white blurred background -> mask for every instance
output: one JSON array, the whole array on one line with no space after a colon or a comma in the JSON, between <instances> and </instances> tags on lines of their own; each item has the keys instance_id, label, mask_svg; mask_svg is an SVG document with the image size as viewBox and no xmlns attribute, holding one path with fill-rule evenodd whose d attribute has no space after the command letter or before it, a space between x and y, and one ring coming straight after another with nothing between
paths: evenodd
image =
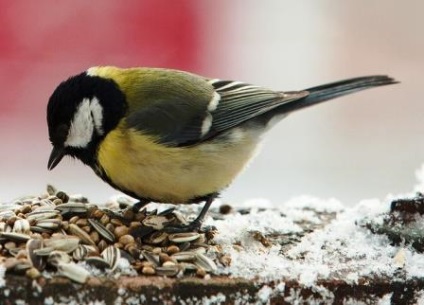
<instances>
[{"instance_id":1,"label":"white blurred background","mask_svg":"<svg viewBox=\"0 0 424 305\"><path fill-rule=\"evenodd\" d=\"M96 201L104 201L117 192L96 177L92 171L77 161L65 160L51 173L45 168L50 151L45 116L46 105L50 95L59 82L94 65L151 66L178 68L213 77L240 80L280 90L301 89L341 79L371 74L388 74L401 81L399 85L374 89L336 100L292 115L273 129L265 140L261 153L223 195L225 202L238 202L257 197L283 202L294 196L307 194L323 198L334 197L352 205L360 199L378 197L411 191L415 182L414 172L424 160L423 123L424 104L422 96L424 61L424 3L417 0L405 2L391 0L361 1L258 1L248 0L226 1L108 1L6 1L0 0L0 137L0 203L25 194L39 194L49 182L71 193L81 193Z\"/></svg>"}]
</instances>

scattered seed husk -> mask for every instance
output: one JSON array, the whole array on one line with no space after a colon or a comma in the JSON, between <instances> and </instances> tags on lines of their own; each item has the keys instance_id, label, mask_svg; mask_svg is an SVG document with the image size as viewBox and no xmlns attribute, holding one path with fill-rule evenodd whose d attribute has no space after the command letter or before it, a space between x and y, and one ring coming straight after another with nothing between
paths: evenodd
<instances>
[{"instance_id":1,"label":"scattered seed husk","mask_svg":"<svg viewBox=\"0 0 424 305\"><path fill-rule=\"evenodd\" d=\"M144 208L137 213L127 205L124 211L115 206L100 208L80 196L70 196L63 192L58 192L53 186L49 186L48 192L39 196L24 196L7 205L0 205L0 262L6 266L8 272L25 275L33 279L40 277L40 273L58 270L59 274L79 283L85 282L90 273L78 264L79 261L111 272L117 272L120 259L124 258L141 274L173 277L185 274L195 274L201 264L212 265L207 260L197 257L198 253L205 254L209 247L207 235L194 232L168 234L165 230L167 226L180 226L188 223L184 215L172 208L160 212ZM209 266L209 270L215 269Z\"/></svg>"}]
</instances>

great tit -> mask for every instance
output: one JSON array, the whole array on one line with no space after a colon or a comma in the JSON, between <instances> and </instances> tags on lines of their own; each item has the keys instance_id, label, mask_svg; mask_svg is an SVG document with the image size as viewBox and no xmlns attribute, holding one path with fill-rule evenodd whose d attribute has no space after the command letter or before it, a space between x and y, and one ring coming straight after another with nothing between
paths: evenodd
<instances>
[{"instance_id":1,"label":"great tit","mask_svg":"<svg viewBox=\"0 0 424 305\"><path fill-rule=\"evenodd\" d=\"M77 158L92 168L98 176L115 188L141 201L134 205L135 211L149 202L172 203L197 203L205 201L205 205L196 219L187 226L173 229L179 231L199 230L210 205L222 190L228 186L252 156L261 137L272 125L292 112L335 98L369 88L397 83L393 78L381 75L353 78L298 91L276 91L237 81L213 79L182 71L156 68L121 68L109 66L91 68L62 82L55 90L49 100L47 110L49 137L53 147L48 163L49 171L57 166L65 155Z\"/></svg>"}]
</instances>

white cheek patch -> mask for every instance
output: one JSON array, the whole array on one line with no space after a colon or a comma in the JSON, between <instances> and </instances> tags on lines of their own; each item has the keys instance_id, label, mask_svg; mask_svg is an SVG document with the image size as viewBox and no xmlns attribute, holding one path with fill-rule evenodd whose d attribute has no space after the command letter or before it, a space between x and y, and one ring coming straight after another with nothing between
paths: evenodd
<instances>
[{"instance_id":1,"label":"white cheek patch","mask_svg":"<svg viewBox=\"0 0 424 305\"><path fill-rule=\"evenodd\" d=\"M74 116L72 120L67 139L64 144L67 146L83 148L86 147L91 140L95 129L98 134L103 134L102 125L103 110L97 98L95 97L92 99L86 98L82 100L82 101L76 110Z\"/></svg>"}]
</instances>

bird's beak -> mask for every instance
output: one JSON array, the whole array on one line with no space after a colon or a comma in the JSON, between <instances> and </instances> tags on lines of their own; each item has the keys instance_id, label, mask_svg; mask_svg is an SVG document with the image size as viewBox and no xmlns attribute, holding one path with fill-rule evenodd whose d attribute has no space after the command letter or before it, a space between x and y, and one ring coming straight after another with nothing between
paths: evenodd
<instances>
[{"instance_id":1,"label":"bird's beak","mask_svg":"<svg viewBox=\"0 0 424 305\"><path fill-rule=\"evenodd\" d=\"M48 165L48 170L51 170L57 166L65 155L65 151L64 148L54 146L49 158Z\"/></svg>"}]
</instances>

